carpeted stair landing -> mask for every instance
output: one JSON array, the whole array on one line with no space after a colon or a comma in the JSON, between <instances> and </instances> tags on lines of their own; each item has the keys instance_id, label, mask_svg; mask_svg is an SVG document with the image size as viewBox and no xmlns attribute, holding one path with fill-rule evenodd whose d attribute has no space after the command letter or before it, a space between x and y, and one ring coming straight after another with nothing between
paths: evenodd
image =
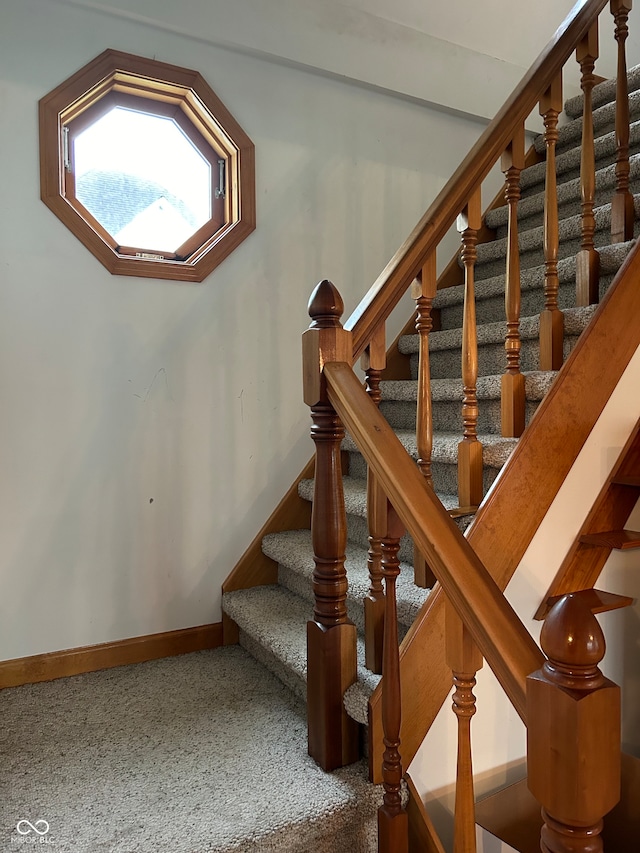
<instances>
[{"instance_id":1,"label":"carpeted stair landing","mask_svg":"<svg viewBox=\"0 0 640 853\"><path fill-rule=\"evenodd\" d=\"M63 853L260 853L341 853L345 848L355 853L375 852L375 815L381 793L366 781L366 769L358 764L327 775L307 756L305 708L296 697L239 647L228 647L59 680L0 691L0 850L50 849ZM22 819L44 829L43 820L48 822L47 844L30 842L15 829Z\"/></svg>"}]
</instances>

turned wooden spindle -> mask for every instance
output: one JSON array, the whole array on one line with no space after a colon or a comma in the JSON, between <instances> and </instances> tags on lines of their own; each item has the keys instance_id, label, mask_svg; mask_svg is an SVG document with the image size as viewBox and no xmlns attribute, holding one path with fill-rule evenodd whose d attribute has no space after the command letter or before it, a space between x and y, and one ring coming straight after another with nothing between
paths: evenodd
<instances>
[{"instance_id":1,"label":"turned wooden spindle","mask_svg":"<svg viewBox=\"0 0 640 853\"><path fill-rule=\"evenodd\" d=\"M381 559L381 541L386 532L386 510L387 498L370 468L367 473L367 512L369 533L368 540L368 556L369 590L364 602L365 634L365 664L368 669L377 674L382 673L384 622L385 605ZM380 380L386 361L385 328L381 326L370 343L361 361L362 366L365 371L367 393L378 407L381 399Z\"/></svg>"},{"instance_id":2,"label":"turned wooden spindle","mask_svg":"<svg viewBox=\"0 0 640 853\"><path fill-rule=\"evenodd\" d=\"M620 765L621 735L619 687L604 677L598 667L605 653L604 636L595 616L577 596L566 595L549 612L541 633L541 645L548 659L541 669L527 678L527 700L528 786L541 805L544 823L541 836L541 850L545 853L601 853L603 847L601 837L602 819L618 802L620 795Z\"/></svg>"},{"instance_id":3,"label":"turned wooden spindle","mask_svg":"<svg viewBox=\"0 0 640 853\"><path fill-rule=\"evenodd\" d=\"M385 583L385 599L386 603L384 641L382 715L385 750L383 756L383 804L378 811L378 853L408 853L408 816L403 806L401 788L403 773L400 751L401 707L401 690L396 597L396 579L400 571L398 555L400 538L404 532L404 528L392 506L387 502L387 532L382 541L382 564Z\"/></svg>"},{"instance_id":4,"label":"turned wooden spindle","mask_svg":"<svg viewBox=\"0 0 640 853\"><path fill-rule=\"evenodd\" d=\"M309 754L327 771L352 762L358 758L358 726L345 712L343 702L344 691L356 680L356 628L347 616L346 606L347 580L345 568L346 522L341 467L340 447L345 430L328 400L322 368L329 361L351 361L351 335L340 326L344 303L332 282L324 281L315 288L309 303L310 326L303 336L304 400L311 408L312 425L311 434L316 448L315 481L312 515L312 537L315 565L313 584L315 598L314 619L307 624L308 680L307 685L308 741Z\"/></svg>"},{"instance_id":5,"label":"turned wooden spindle","mask_svg":"<svg viewBox=\"0 0 640 853\"><path fill-rule=\"evenodd\" d=\"M540 350L539 365L541 370L557 370L561 367L563 360L564 317L558 306L558 296L559 282L558 277L559 225L556 168L556 145L558 137L558 116L562 109L562 77L558 76L540 101L540 112L544 119L546 154L546 177L545 186L543 240L544 245L545 277L544 290L545 300L544 309L540 316Z\"/></svg>"},{"instance_id":6,"label":"turned wooden spindle","mask_svg":"<svg viewBox=\"0 0 640 853\"><path fill-rule=\"evenodd\" d=\"M520 196L520 175L525 163L524 136L523 124L502 156L502 170L506 177L505 196L508 206L508 227L505 292L505 305L507 324L507 332L505 346L507 365L506 370L501 379L501 432L504 437L518 437L522 434L525 424L525 380L520 368L521 341L520 336L520 317L521 291L517 209Z\"/></svg>"},{"instance_id":7,"label":"turned wooden spindle","mask_svg":"<svg viewBox=\"0 0 640 853\"><path fill-rule=\"evenodd\" d=\"M447 599L445 613L446 651L447 663L453 674L454 691L452 700L454 712L458 722L457 766L453 853L476 853L475 805L471 742L471 720L476 710L475 697L473 693L476 672L482 667L483 659L464 624L449 601Z\"/></svg>"},{"instance_id":8,"label":"turned wooden spindle","mask_svg":"<svg viewBox=\"0 0 640 853\"><path fill-rule=\"evenodd\" d=\"M616 95L616 115L615 126L617 147L616 170L616 192L612 200L611 221L611 229L612 243L623 242L633 238L634 200L629 188L630 173L629 156L629 140L630 136L626 49L626 40L628 36L628 17L632 7L632 0L611 0L610 7L615 23L615 36L618 46Z\"/></svg>"},{"instance_id":9,"label":"turned wooden spindle","mask_svg":"<svg viewBox=\"0 0 640 853\"><path fill-rule=\"evenodd\" d=\"M474 282L475 264L477 257L477 233L481 226L481 190L476 188L462 214L458 218L458 230L462 235L462 247L461 256L465 271L462 344L462 363L463 397L462 413L464 430L463 439L458 446L458 499L461 507L477 506L481 503L483 495L482 462L482 446L477 436L478 408L477 394L478 356Z\"/></svg>"},{"instance_id":10,"label":"turned wooden spindle","mask_svg":"<svg viewBox=\"0 0 640 853\"><path fill-rule=\"evenodd\" d=\"M597 22L577 47L576 57L581 69L581 87L584 95L580 178L581 184L582 214L582 235L581 248L576 257L576 305L584 306L598 302L599 269L599 255L594 246L595 223L594 208L596 175L592 99L592 92L596 79L594 74L595 64L598 57L598 27Z\"/></svg>"},{"instance_id":11,"label":"turned wooden spindle","mask_svg":"<svg viewBox=\"0 0 640 853\"><path fill-rule=\"evenodd\" d=\"M432 305L437 289L436 254L434 250L424 263L420 279L414 280L411 291L416 303L416 320L415 327L419 337L419 354L416 433L418 456L418 465L428 484L433 487L431 464L433 444L433 427L431 381L429 353L429 335L432 329ZM435 581L434 575L428 566L424 557L417 548L414 548L414 580L416 585L423 588L430 588Z\"/></svg>"}]
</instances>

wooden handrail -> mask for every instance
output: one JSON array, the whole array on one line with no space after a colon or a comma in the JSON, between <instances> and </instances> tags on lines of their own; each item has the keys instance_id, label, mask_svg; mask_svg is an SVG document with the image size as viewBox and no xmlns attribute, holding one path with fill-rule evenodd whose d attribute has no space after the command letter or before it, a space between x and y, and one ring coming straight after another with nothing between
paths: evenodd
<instances>
[{"instance_id":1,"label":"wooden handrail","mask_svg":"<svg viewBox=\"0 0 640 853\"><path fill-rule=\"evenodd\" d=\"M326 363L323 372L327 385L328 398L381 484L398 515L427 561L521 718L526 721L526 677L542 665L543 655L533 639L461 532L443 508L441 503L399 441L392 429L363 389L360 381L348 363L335 361Z\"/></svg>"},{"instance_id":2,"label":"wooden handrail","mask_svg":"<svg viewBox=\"0 0 640 853\"><path fill-rule=\"evenodd\" d=\"M551 40L429 208L402 246L390 261L343 326L353 333L353 363L362 354L377 327L386 320L421 268L426 257L435 249L466 204L474 190L478 187L509 145L519 126L523 124L544 93L548 90L579 43L587 34L601 12L607 4L607 0L580 0L573 8Z\"/></svg>"}]
</instances>

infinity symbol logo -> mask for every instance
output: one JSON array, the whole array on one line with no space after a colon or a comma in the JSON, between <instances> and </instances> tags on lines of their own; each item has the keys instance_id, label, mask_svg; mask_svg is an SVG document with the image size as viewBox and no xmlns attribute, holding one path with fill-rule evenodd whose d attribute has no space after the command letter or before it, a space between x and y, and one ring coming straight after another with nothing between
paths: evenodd
<instances>
[{"instance_id":1,"label":"infinity symbol logo","mask_svg":"<svg viewBox=\"0 0 640 853\"><path fill-rule=\"evenodd\" d=\"M47 821L43 819L37 821L33 824L27 820L20 820L16 826L17 832L23 835L30 834L32 831L41 836L46 835L49 831L49 825Z\"/></svg>"}]
</instances>

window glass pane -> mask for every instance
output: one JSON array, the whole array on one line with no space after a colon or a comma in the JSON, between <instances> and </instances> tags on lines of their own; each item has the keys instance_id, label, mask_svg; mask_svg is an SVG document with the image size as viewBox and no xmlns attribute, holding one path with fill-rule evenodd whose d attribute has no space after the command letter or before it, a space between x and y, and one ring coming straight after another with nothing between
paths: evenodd
<instances>
[{"instance_id":1,"label":"window glass pane","mask_svg":"<svg viewBox=\"0 0 640 853\"><path fill-rule=\"evenodd\" d=\"M74 167L77 198L120 245L172 253L211 218L211 166L173 119L149 114L122 107L114 107L77 136L74 143Z\"/></svg>"}]
</instances>

